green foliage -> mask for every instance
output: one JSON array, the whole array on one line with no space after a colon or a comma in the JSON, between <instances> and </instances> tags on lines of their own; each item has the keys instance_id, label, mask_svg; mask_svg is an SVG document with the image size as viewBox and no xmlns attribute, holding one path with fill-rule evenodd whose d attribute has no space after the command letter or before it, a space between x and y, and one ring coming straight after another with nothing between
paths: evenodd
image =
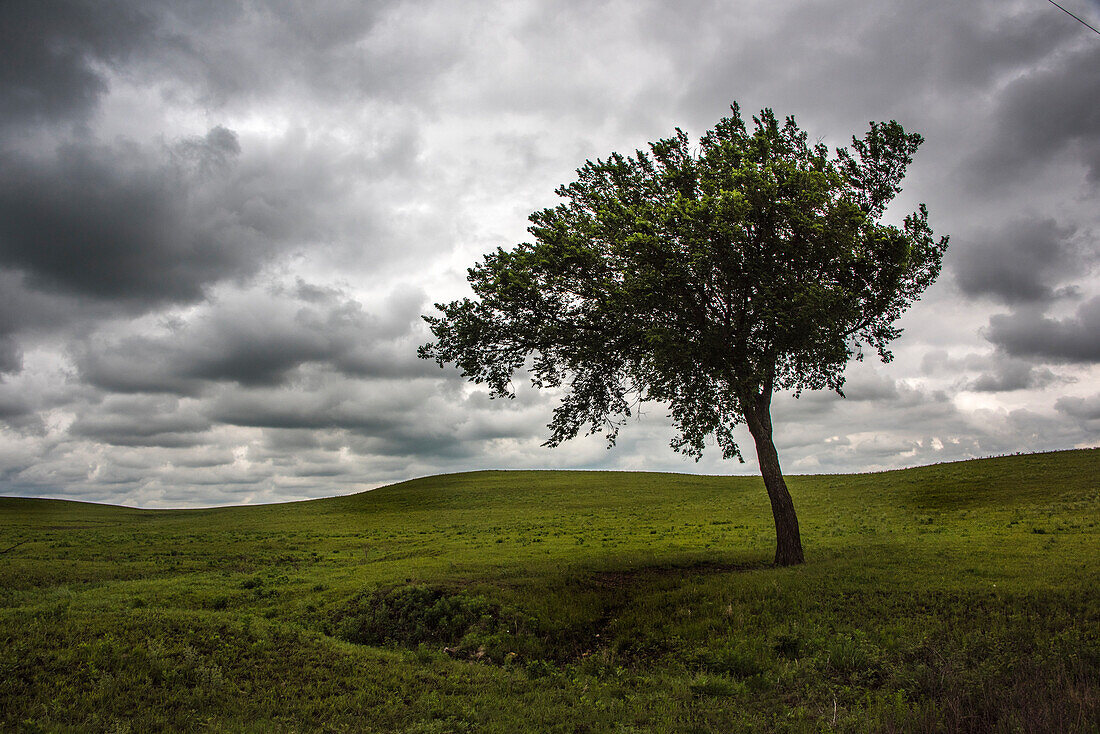
<instances>
[{"instance_id":1,"label":"green foliage","mask_svg":"<svg viewBox=\"0 0 1100 734\"><path fill-rule=\"evenodd\" d=\"M533 621L516 612L502 610L501 605L483 597L416 584L373 590L359 595L337 615L336 627L338 636L351 642L370 645L415 647L430 644L453 656L498 663L524 659L545 653L532 631Z\"/></svg>"},{"instance_id":2,"label":"green foliage","mask_svg":"<svg viewBox=\"0 0 1100 734\"><path fill-rule=\"evenodd\" d=\"M708 673L718 674L738 679L745 679L765 672L762 661L769 659L765 652L758 648L748 645L746 641L740 640L733 644L722 647L705 647L698 651L693 659L695 665Z\"/></svg>"},{"instance_id":3,"label":"green foliage","mask_svg":"<svg viewBox=\"0 0 1100 734\"><path fill-rule=\"evenodd\" d=\"M364 644L385 645L398 643L413 646L422 642L435 642L455 644L475 626L487 631L496 627L500 611L498 606L481 597L470 597L460 594L447 595L443 590L414 585L374 591L358 597L341 621L341 636L350 641Z\"/></svg>"},{"instance_id":4,"label":"green foliage","mask_svg":"<svg viewBox=\"0 0 1100 734\"><path fill-rule=\"evenodd\" d=\"M789 116L782 124L766 109L748 131L737 106L693 147L682 130L629 157L616 153L578 168L576 181L556 190L564 202L530 215L532 242L490 253L468 273L476 297L437 305L443 316L426 318L437 340L420 348L420 356L456 365L473 381L487 384L493 396L513 396L512 376L529 365L534 386L565 388L550 425L552 447L581 431L606 432L610 444L639 402L666 403L679 434L672 446L698 459L707 436L713 435L727 457L741 456L732 429L766 407L773 390L842 389L845 364L867 346L888 360L886 344L900 333L892 324L937 276L947 240L934 241L923 204L898 227L880 221L922 139L894 122L873 123L863 139L853 138L853 151L808 145L808 137Z\"/></svg>"},{"instance_id":5,"label":"green foliage","mask_svg":"<svg viewBox=\"0 0 1100 734\"><path fill-rule=\"evenodd\" d=\"M282 505L182 511L144 511L52 501L0 499L0 548L26 542L0 558L0 731L189 731L266 732L538 731L865 732L1093 732L1100 719L1100 449L984 460L865 475L791 477L791 491L806 508L802 521L821 538L812 564L785 569L768 565L770 522L759 516L760 478L589 472L486 472L426 478L353 496Z\"/></svg>"}]
</instances>

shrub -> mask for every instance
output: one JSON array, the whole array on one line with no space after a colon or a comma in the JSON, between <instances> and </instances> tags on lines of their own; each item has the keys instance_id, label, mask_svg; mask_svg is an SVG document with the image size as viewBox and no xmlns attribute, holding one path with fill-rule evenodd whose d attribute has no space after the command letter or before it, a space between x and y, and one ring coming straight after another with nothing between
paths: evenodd
<instances>
[{"instance_id":1,"label":"shrub","mask_svg":"<svg viewBox=\"0 0 1100 734\"><path fill-rule=\"evenodd\" d=\"M747 689L744 683L732 681L724 678L708 675L701 675L690 684L690 691L697 696L718 697L728 697L743 694Z\"/></svg>"},{"instance_id":2,"label":"shrub","mask_svg":"<svg viewBox=\"0 0 1100 734\"><path fill-rule=\"evenodd\" d=\"M694 660L695 666L709 673L730 676L739 679L744 679L763 672L765 660L763 651L750 649L745 643L740 645L715 649L705 649L697 653Z\"/></svg>"},{"instance_id":3,"label":"shrub","mask_svg":"<svg viewBox=\"0 0 1100 734\"><path fill-rule=\"evenodd\" d=\"M544 655L542 642L534 633L536 625L533 620L481 596L420 585L406 585L372 590L359 595L338 612L335 627L337 635L351 642L371 645L413 647L436 644L453 656L499 663L507 662L516 658L533 659Z\"/></svg>"}]
</instances>

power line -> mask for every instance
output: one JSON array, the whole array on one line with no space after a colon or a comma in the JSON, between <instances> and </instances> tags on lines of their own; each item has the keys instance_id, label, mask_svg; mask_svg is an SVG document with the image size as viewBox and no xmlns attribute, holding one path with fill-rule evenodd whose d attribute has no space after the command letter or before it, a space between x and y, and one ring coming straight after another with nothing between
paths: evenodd
<instances>
[{"instance_id":1,"label":"power line","mask_svg":"<svg viewBox=\"0 0 1100 734\"><path fill-rule=\"evenodd\" d=\"M1100 30L1099 30L1088 23L1053 0L1047 0L1052 4L1078 21L1093 31L1100 35Z\"/></svg>"}]
</instances>

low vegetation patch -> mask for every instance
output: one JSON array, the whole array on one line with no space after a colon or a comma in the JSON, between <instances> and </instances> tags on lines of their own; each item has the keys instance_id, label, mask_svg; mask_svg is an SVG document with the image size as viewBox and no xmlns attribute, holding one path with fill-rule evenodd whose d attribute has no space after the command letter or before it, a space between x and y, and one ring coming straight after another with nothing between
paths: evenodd
<instances>
[{"instance_id":1,"label":"low vegetation patch","mask_svg":"<svg viewBox=\"0 0 1100 734\"><path fill-rule=\"evenodd\" d=\"M546 651L536 635L537 621L514 610L503 609L500 604L485 597L418 584L381 588L358 595L337 613L334 626L335 634L342 639L363 645L436 649L456 658L498 663L535 659L545 656Z\"/></svg>"}]
</instances>

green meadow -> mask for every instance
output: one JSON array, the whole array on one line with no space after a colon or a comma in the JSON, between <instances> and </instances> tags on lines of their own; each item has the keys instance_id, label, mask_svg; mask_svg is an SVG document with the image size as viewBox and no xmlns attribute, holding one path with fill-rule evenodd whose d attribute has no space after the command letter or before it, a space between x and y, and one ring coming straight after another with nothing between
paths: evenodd
<instances>
[{"instance_id":1,"label":"green meadow","mask_svg":"<svg viewBox=\"0 0 1100 734\"><path fill-rule=\"evenodd\" d=\"M1100 449L968 461L874 474L789 477L808 559L804 566L773 568L774 528L760 478L612 472L484 472L428 477L351 496L277 505L160 511L36 499L0 498L0 731L434 732L1100 732Z\"/></svg>"}]
</instances>

